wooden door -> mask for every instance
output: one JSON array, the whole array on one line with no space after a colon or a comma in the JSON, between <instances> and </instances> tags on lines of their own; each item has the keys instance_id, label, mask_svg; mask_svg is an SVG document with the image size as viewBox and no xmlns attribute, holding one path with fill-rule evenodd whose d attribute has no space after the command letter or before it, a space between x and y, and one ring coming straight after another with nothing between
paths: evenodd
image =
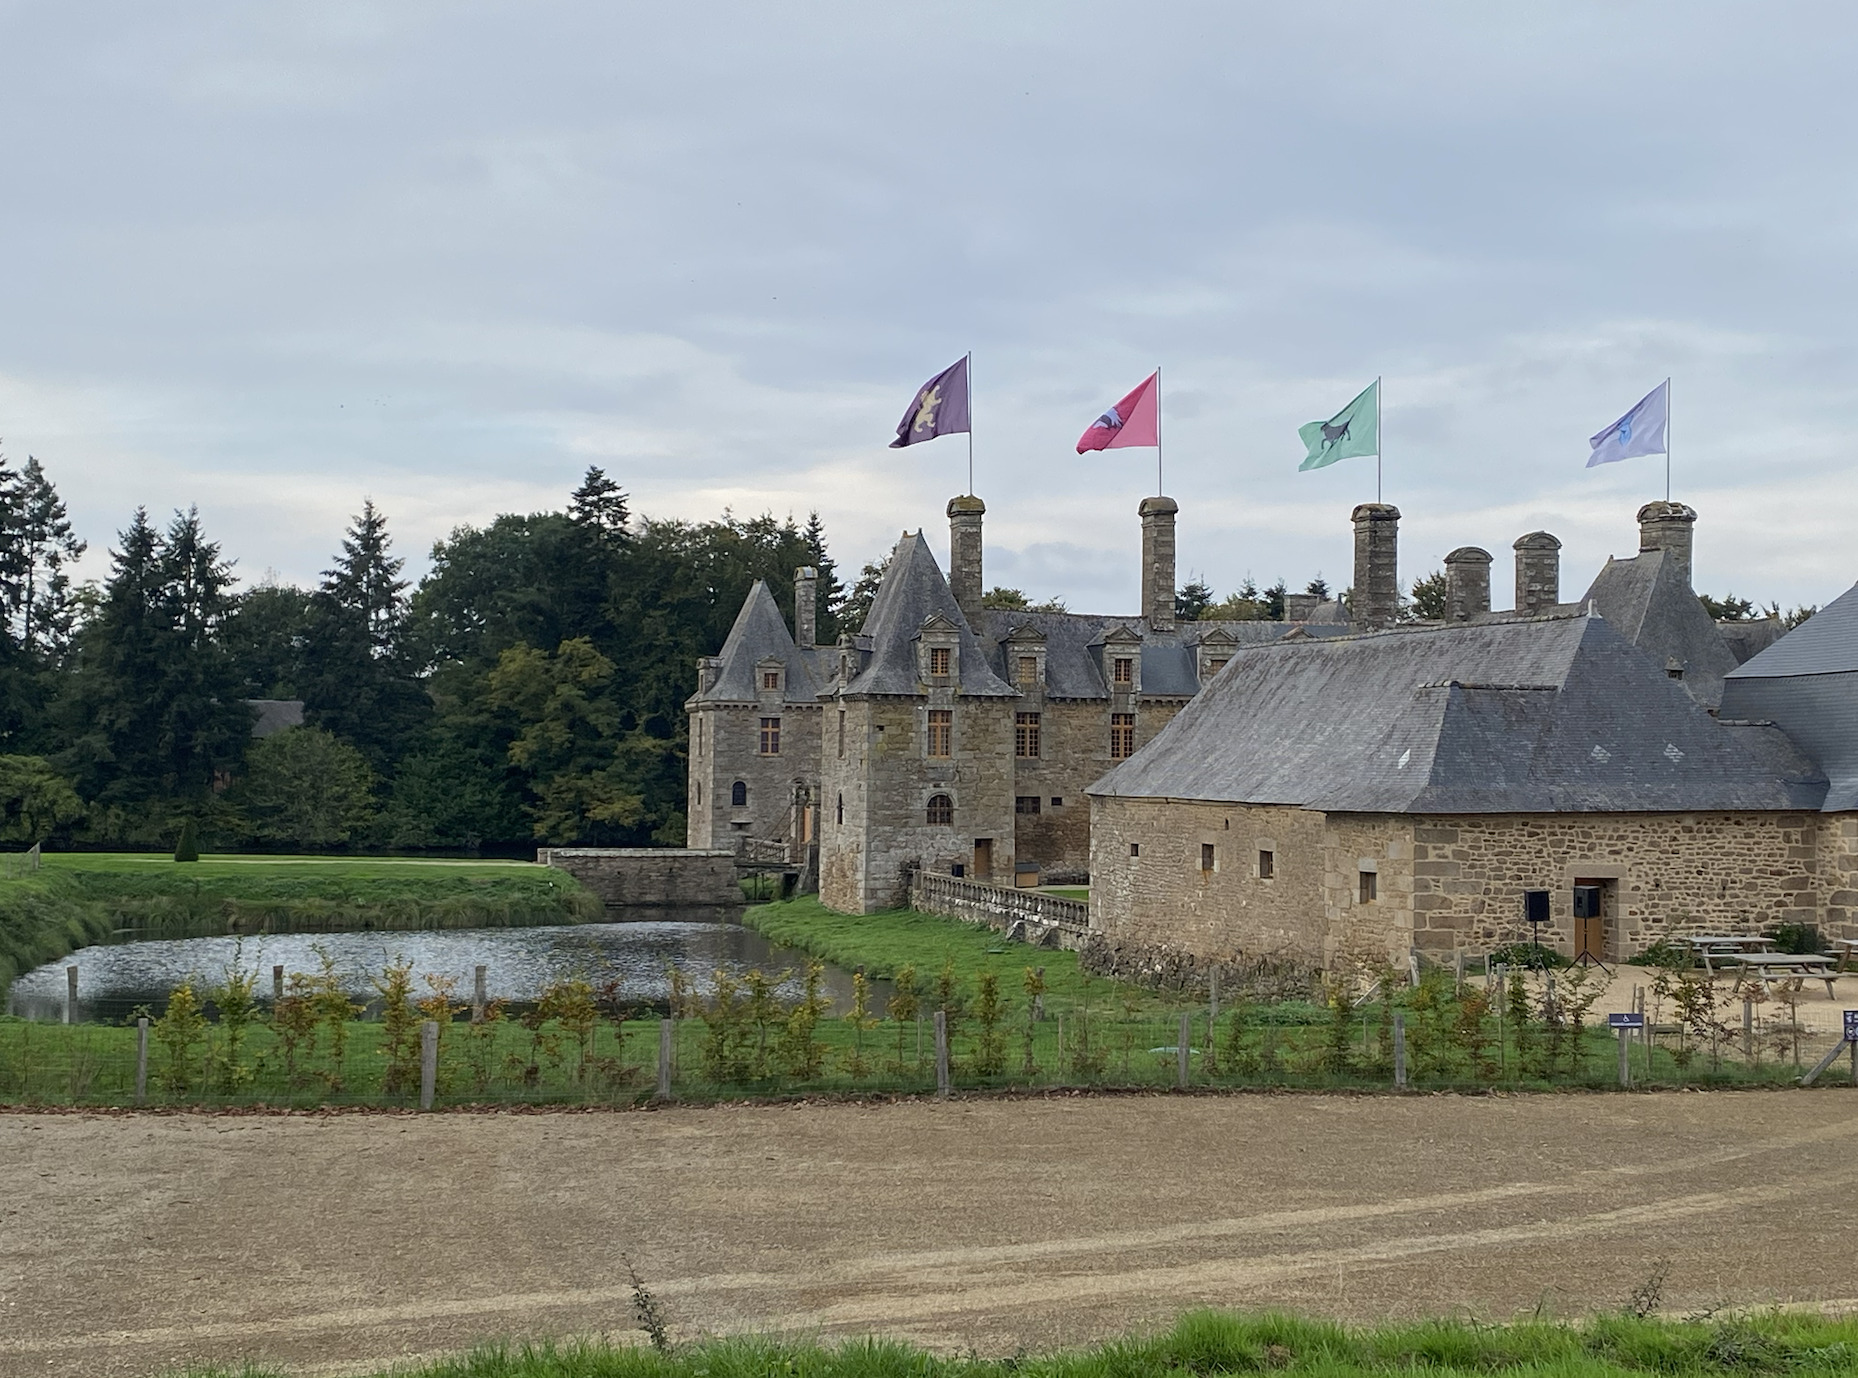
<instances>
[{"instance_id":1,"label":"wooden door","mask_svg":"<svg viewBox=\"0 0 1858 1378\"><path fill-rule=\"evenodd\" d=\"M974 844L974 875L976 879L987 880L992 879L992 839L977 839Z\"/></svg>"}]
</instances>

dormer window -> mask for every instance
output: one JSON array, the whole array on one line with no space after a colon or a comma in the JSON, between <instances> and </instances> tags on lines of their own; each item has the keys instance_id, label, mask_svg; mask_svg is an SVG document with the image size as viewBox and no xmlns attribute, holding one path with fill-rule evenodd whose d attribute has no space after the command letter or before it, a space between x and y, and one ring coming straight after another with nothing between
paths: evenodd
<instances>
[{"instance_id":1,"label":"dormer window","mask_svg":"<svg viewBox=\"0 0 1858 1378\"><path fill-rule=\"evenodd\" d=\"M1015 677L1018 684L1022 687L1032 687L1038 683L1038 661L1036 656L1025 655L1017 657Z\"/></svg>"},{"instance_id":2,"label":"dormer window","mask_svg":"<svg viewBox=\"0 0 1858 1378\"><path fill-rule=\"evenodd\" d=\"M1215 659L1208 662L1207 677L1211 678L1218 675L1226 666L1229 662L1225 659Z\"/></svg>"},{"instance_id":3,"label":"dormer window","mask_svg":"<svg viewBox=\"0 0 1858 1378\"><path fill-rule=\"evenodd\" d=\"M929 648L929 674L934 677L946 677L950 673L952 657L951 648L943 646Z\"/></svg>"},{"instance_id":4,"label":"dormer window","mask_svg":"<svg viewBox=\"0 0 1858 1378\"><path fill-rule=\"evenodd\" d=\"M1133 683L1134 673L1134 662L1133 657L1118 656L1112 659L1112 678L1114 683L1121 685L1128 685Z\"/></svg>"},{"instance_id":5,"label":"dormer window","mask_svg":"<svg viewBox=\"0 0 1858 1378\"><path fill-rule=\"evenodd\" d=\"M780 670L763 670L762 675L762 689L770 691L778 691L781 686Z\"/></svg>"}]
</instances>

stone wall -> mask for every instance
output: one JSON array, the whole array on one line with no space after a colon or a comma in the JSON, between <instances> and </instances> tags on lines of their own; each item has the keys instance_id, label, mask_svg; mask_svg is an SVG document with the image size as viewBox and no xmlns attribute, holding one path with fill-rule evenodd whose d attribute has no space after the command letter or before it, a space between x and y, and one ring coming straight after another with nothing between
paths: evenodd
<instances>
[{"instance_id":1,"label":"stone wall","mask_svg":"<svg viewBox=\"0 0 1858 1378\"><path fill-rule=\"evenodd\" d=\"M564 870L589 887L609 909L739 908L745 903L732 853L725 850L697 850L660 848L544 848L537 851L538 863Z\"/></svg>"},{"instance_id":2,"label":"stone wall","mask_svg":"<svg viewBox=\"0 0 1858 1378\"><path fill-rule=\"evenodd\" d=\"M1091 938L1088 923L1089 907L1084 902L931 872L917 872L911 888L911 906L916 910L984 925L1032 945L1078 950Z\"/></svg>"},{"instance_id":3,"label":"stone wall","mask_svg":"<svg viewBox=\"0 0 1858 1378\"><path fill-rule=\"evenodd\" d=\"M738 848L742 837L792 842L794 793L800 787L815 795L820 769L823 710L813 705L783 703L774 698L756 705L705 706L691 713L686 842L691 848ZM765 716L781 718L781 742L779 755L760 755L760 719ZM731 804L733 783L739 780L747 785L747 805L738 809Z\"/></svg>"},{"instance_id":4,"label":"stone wall","mask_svg":"<svg viewBox=\"0 0 1858 1378\"><path fill-rule=\"evenodd\" d=\"M1606 960L1630 958L1659 940L1704 932L1753 933L1780 923L1818 923L1828 937L1858 936L1858 816L1771 813L1482 816L1329 815L1293 808L1099 797L1092 809L1091 926L1118 941L1170 945L1203 961L1302 952L1327 965L1400 961L1411 948L1437 961L1531 939L1523 914L1525 890L1549 890L1552 916L1540 939L1567 955L1574 952L1574 882L1598 880L1607 893ZM1273 851L1275 878L1258 876L1257 852ZM1363 902L1361 872L1373 871L1375 896ZM1202 868L1202 846L1213 847L1213 869Z\"/></svg>"}]
</instances>

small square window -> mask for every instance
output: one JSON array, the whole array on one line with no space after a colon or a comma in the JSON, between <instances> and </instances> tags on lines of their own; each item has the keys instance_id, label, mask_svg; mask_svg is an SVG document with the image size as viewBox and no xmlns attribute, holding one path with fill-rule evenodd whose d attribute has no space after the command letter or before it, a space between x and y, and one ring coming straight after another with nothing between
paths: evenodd
<instances>
[{"instance_id":1,"label":"small square window","mask_svg":"<svg viewBox=\"0 0 1858 1378\"><path fill-rule=\"evenodd\" d=\"M952 655L951 649L947 647L932 647L929 652L929 667L931 676L947 676L950 672Z\"/></svg>"},{"instance_id":2,"label":"small square window","mask_svg":"<svg viewBox=\"0 0 1858 1378\"><path fill-rule=\"evenodd\" d=\"M1036 657L1030 656L1021 656L1017 658L1016 673L1016 681L1022 686L1033 686L1038 682L1037 663Z\"/></svg>"},{"instance_id":3,"label":"small square window","mask_svg":"<svg viewBox=\"0 0 1858 1378\"><path fill-rule=\"evenodd\" d=\"M1200 868L1203 873L1210 873L1215 870L1216 852L1213 844L1202 844L1200 848Z\"/></svg>"},{"instance_id":4,"label":"small square window","mask_svg":"<svg viewBox=\"0 0 1858 1378\"><path fill-rule=\"evenodd\" d=\"M1359 890L1358 894L1359 902L1363 904L1371 903L1377 900L1378 894L1378 876L1376 872L1362 870L1359 874Z\"/></svg>"},{"instance_id":5,"label":"small square window","mask_svg":"<svg viewBox=\"0 0 1858 1378\"><path fill-rule=\"evenodd\" d=\"M1015 802L1015 813L1022 815L1038 815L1041 811L1041 800L1039 796L1018 796Z\"/></svg>"},{"instance_id":6,"label":"small square window","mask_svg":"<svg viewBox=\"0 0 1858 1378\"><path fill-rule=\"evenodd\" d=\"M1267 850L1260 850L1258 854L1258 875L1260 879L1269 880L1274 878L1275 866L1275 856L1273 851Z\"/></svg>"},{"instance_id":7,"label":"small square window","mask_svg":"<svg viewBox=\"0 0 1858 1378\"><path fill-rule=\"evenodd\" d=\"M1050 797L1050 803L1051 807L1056 808L1064 806L1062 797Z\"/></svg>"},{"instance_id":8,"label":"small square window","mask_svg":"<svg viewBox=\"0 0 1858 1378\"><path fill-rule=\"evenodd\" d=\"M1112 677L1114 683L1125 685L1132 684L1134 664L1133 657L1115 657L1112 662Z\"/></svg>"},{"instance_id":9,"label":"small square window","mask_svg":"<svg viewBox=\"0 0 1858 1378\"><path fill-rule=\"evenodd\" d=\"M765 670L762 675L762 686L764 690L777 690L781 687L780 682L780 670Z\"/></svg>"},{"instance_id":10,"label":"small square window","mask_svg":"<svg viewBox=\"0 0 1858 1378\"><path fill-rule=\"evenodd\" d=\"M1140 857L1140 844L1132 842L1129 847L1129 853L1132 858Z\"/></svg>"}]
</instances>

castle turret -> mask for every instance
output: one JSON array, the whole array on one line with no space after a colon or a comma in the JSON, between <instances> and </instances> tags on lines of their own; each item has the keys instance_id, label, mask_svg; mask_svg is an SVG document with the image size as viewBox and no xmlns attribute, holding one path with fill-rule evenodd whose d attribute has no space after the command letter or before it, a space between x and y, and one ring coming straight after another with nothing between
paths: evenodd
<instances>
[{"instance_id":1,"label":"castle turret","mask_svg":"<svg viewBox=\"0 0 1858 1378\"><path fill-rule=\"evenodd\" d=\"M1141 612L1152 629L1172 629L1175 624L1176 562L1175 519L1179 506L1171 497L1153 496L1143 499L1138 508L1142 529Z\"/></svg>"},{"instance_id":2,"label":"castle turret","mask_svg":"<svg viewBox=\"0 0 1858 1378\"><path fill-rule=\"evenodd\" d=\"M1493 558L1489 552L1477 547L1460 547L1443 558L1447 586L1446 621L1465 622L1490 611L1490 568Z\"/></svg>"},{"instance_id":3,"label":"castle turret","mask_svg":"<svg viewBox=\"0 0 1858 1378\"><path fill-rule=\"evenodd\" d=\"M978 625L983 589L983 569L982 523L986 508L977 496L965 495L951 498L946 509L950 524L950 564L948 584L958 606L972 627Z\"/></svg>"},{"instance_id":4,"label":"castle turret","mask_svg":"<svg viewBox=\"0 0 1858 1378\"><path fill-rule=\"evenodd\" d=\"M1559 553L1561 542L1547 531L1537 531L1520 536L1513 544L1515 555L1515 577L1514 610L1521 614L1534 615L1559 603Z\"/></svg>"},{"instance_id":5,"label":"castle turret","mask_svg":"<svg viewBox=\"0 0 1858 1378\"><path fill-rule=\"evenodd\" d=\"M1352 514L1355 536L1354 587L1350 605L1351 620L1359 631L1392 625L1398 615L1397 533L1400 511L1391 504L1372 503L1357 505Z\"/></svg>"}]
</instances>

